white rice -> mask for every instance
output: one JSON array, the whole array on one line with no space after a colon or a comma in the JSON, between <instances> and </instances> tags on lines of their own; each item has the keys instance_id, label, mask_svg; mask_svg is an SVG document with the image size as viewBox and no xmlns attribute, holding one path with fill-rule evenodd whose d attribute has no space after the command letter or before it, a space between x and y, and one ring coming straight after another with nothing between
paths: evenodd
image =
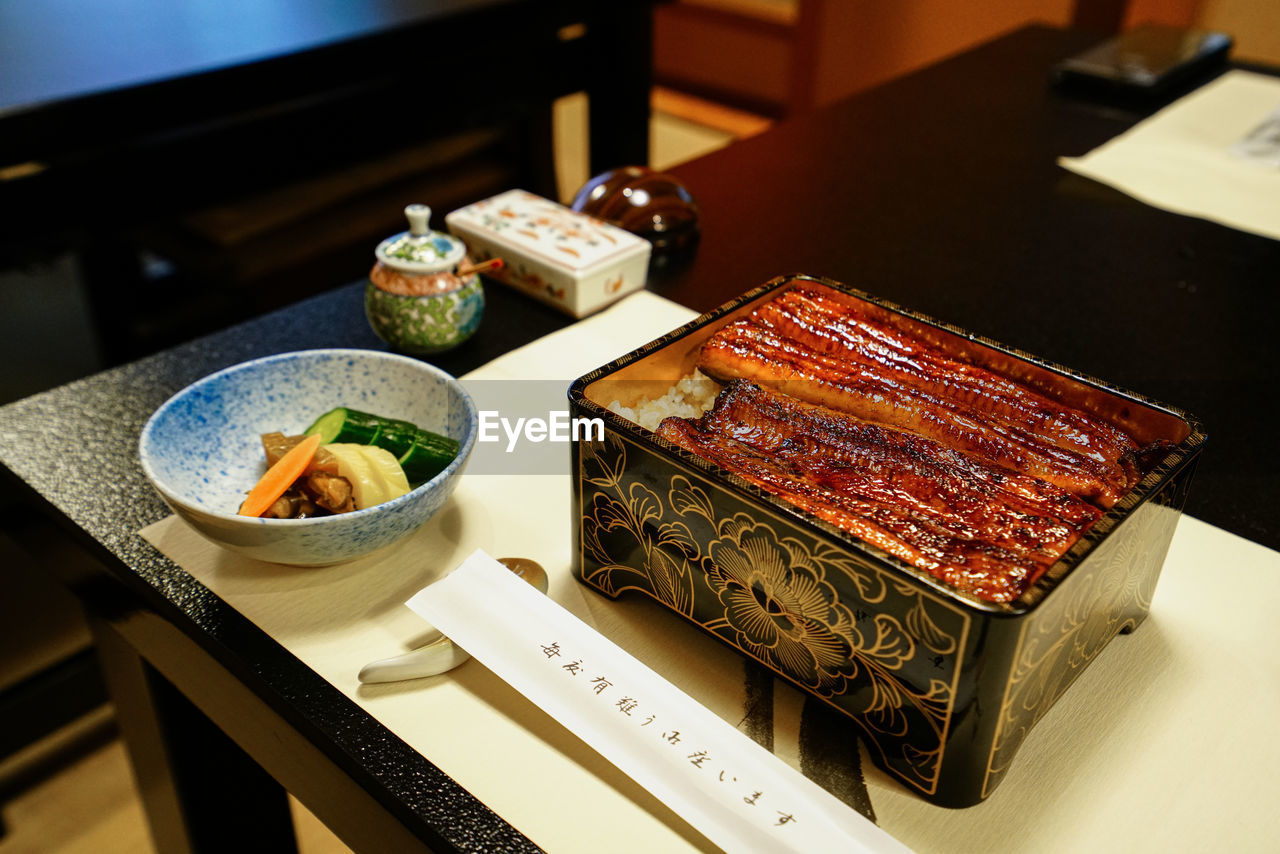
<instances>
[{"instance_id":1,"label":"white rice","mask_svg":"<svg viewBox=\"0 0 1280 854\"><path fill-rule=\"evenodd\" d=\"M711 407L719 390L719 385L695 368L693 373L681 379L661 397L643 401L632 407L624 406L616 399L607 406L609 410L650 430L655 430L663 419L670 416L696 418Z\"/></svg>"}]
</instances>

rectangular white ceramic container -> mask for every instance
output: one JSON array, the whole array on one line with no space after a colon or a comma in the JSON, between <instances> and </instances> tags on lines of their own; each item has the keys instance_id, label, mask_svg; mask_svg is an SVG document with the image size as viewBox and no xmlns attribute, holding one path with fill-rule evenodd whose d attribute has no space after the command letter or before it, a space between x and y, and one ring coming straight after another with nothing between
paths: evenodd
<instances>
[{"instance_id":1,"label":"rectangular white ceramic container","mask_svg":"<svg viewBox=\"0 0 1280 854\"><path fill-rule=\"evenodd\" d=\"M478 262L497 256L505 261L502 269L486 275L528 293L576 317L585 316L644 286L651 249L649 242L631 233L522 190L511 190L452 212L446 216L447 229L466 243L471 260Z\"/></svg>"}]
</instances>

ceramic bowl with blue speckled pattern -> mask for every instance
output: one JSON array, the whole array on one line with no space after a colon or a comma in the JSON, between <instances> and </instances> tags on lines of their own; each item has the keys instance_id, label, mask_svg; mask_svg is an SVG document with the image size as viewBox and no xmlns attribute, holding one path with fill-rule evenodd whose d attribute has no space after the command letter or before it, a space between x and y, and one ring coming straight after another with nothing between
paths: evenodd
<instances>
[{"instance_id":1,"label":"ceramic bowl with blue speckled pattern","mask_svg":"<svg viewBox=\"0 0 1280 854\"><path fill-rule=\"evenodd\" d=\"M404 356L371 350L325 349L279 354L232 366L198 381L174 395L151 416L140 435L139 454L144 471L166 503L208 540L254 559L294 565L321 566L351 560L398 541L425 524L450 496L473 448L479 421L473 400L454 378L432 365ZM375 507L344 514L295 521L238 516L238 506L266 469L260 435L275 431L299 435L321 414L339 405L408 421L461 442L460 455L439 475L405 495Z\"/></svg>"}]
</instances>

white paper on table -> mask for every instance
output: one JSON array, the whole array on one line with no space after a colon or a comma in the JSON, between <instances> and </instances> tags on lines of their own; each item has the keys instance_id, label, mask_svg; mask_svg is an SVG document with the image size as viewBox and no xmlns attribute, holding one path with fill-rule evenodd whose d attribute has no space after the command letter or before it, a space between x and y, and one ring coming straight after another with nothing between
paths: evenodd
<instances>
[{"instance_id":1,"label":"white paper on table","mask_svg":"<svg viewBox=\"0 0 1280 854\"><path fill-rule=\"evenodd\" d=\"M1113 187L1148 204L1176 213L1194 216L1267 237L1280 239L1280 170L1274 161L1257 153L1280 104L1280 79L1235 69L1183 98L1082 157L1062 157L1058 162L1067 169Z\"/></svg>"},{"instance_id":2,"label":"white paper on table","mask_svg":"<svg viewBox=\"0 0 1280 854\"><path fill-rule=\"evenodd\" d=\"M730 851L907 851L895 839L727 723L547 597L513 575L485 552L477 550L449 575L420 591L407 602L409 608L437 627L471 655L667 805L718 846Z\"/></svg>"}]
</instances>

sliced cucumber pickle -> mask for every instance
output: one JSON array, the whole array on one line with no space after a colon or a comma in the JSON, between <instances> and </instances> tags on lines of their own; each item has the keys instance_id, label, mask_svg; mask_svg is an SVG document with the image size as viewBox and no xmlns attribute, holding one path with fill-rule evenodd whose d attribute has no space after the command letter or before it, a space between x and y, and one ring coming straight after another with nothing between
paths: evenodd
<instances>
[{"instance_id":1,"label":"sliced cucumber pickle","mask_svg":"<svg viewBox=\"0 0 1280 854\"><path fill-rule=\"evenodd\" d=\"M461 445L454 439L426 431L420 431L419 435L410 449L398 459L411 485L416 486L429 480L445 469L457 455Z\"/></svg>"},{"instance_id":2,"label":"sliced cucumber pickle","mask_svg":"<svg viewBox=\"0 0 1280 854\"><path fill-rule=\"evenodd\" d=\"M415 487L431 479L450 464L460 451L460 443L454 439L420 428L408 421L387 418L346 407L338 407L322 415L305 431L305 435L320 434L322 444L341 443L376 446L384 449L397 459L410 485Z\"/></svg>"},{"instance_id":3,"label":"sliced cucumber pickle","mask_svg":"<svg viewBox=\"0 0 1280 854\"><path fill-rule=\"evenodd\" d=\"M338 407L322 415L304 431L304 435L320 434L322 444L341 443L366 445L375 444L382 430L385 420L363 412L343 407Z\"/></svg>"},{"instance_id":4,"label":"sliced cucumber pickle","mask_svg":"<svg viewBox=\"0 0 1280 854\"><path fill-rule=\"evenodd\" d=\"M386 420L374 444L385 449L397 458L402 457L411 448L421 431L418 427L410 422L401 420Z\"/></svg>"}]
</instances>

